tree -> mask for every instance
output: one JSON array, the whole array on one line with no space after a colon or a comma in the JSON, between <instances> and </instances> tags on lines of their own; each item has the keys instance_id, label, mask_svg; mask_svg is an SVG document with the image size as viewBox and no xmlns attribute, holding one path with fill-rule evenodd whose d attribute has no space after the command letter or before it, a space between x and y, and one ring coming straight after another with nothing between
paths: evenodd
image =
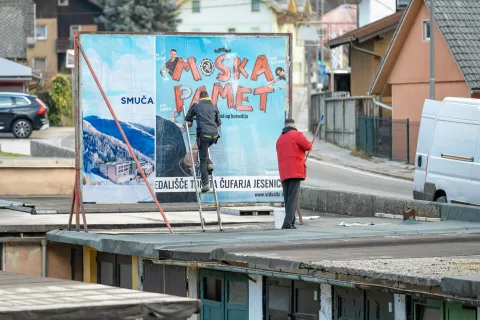
<instances>
[{"instance_id":1,"label":"tree","mask_svg":"<svg viewBox=\"0 0 480 320\"><path fill-rule=\"evenodd\" d=\"M176 31L177 27L181 20L178 19L179 9L172 0L103 0L103 14L94 21L104 25L106 31L148 32L169 32Z\"/></svg>"}]
</instances>

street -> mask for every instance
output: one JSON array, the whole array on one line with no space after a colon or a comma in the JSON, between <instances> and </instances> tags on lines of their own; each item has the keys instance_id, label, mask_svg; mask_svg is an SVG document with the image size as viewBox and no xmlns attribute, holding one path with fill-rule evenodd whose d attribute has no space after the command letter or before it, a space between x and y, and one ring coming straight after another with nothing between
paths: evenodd
<instances>
[{"instance_id":1,"label":"street","mask_svg":"<svg viewBox=\"0 0 480 320\"><path fill-rule=\"evenodd\" d=\"M343 190L353 192L365 193L382 196L412 199L412 182L405 180L388 177L346 167L337 165L330 163L313 159L309 159L307 163L307 178L303 185Z\"/></svg>"}]
</instances>

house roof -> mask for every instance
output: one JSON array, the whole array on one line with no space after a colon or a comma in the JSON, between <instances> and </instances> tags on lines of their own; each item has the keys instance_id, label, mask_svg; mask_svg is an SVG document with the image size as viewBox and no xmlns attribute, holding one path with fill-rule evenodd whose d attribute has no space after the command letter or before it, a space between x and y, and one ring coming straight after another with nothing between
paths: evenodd
<instances>
[{"instance_id":1,"label":"house roof","mask_svg":"<svg viewBox=\"0 0 480 320\"><path fill-rule=\"evenodd\" d=\"M435 20L439 30L442 35L454 58L467 83L471 90L480 89L480 22L477 17L480 16L480 2L468 0L435 0ZM389 47L374 78L369 91L370 94L378 94L382 92L385 83L392 69L412 25L422 5L426 3L428 8L428 1L420 0L412 0L404 15Z\"/></svg>"},{"instance_id":2,"label":"house roof","mask_svg":"<svg viewBox=\"0 0 480 320\"><path fill-rule=\"evenodd\" d=\"M34 38L35 22L35 3L31 0L18 0L14 1L8 0L0 0L0 57L4 57L12 59L26 59L27 55L27 40L33 42Z\"/></svg>"},{"instance_id":3,"label":"house roof","mask_svg":"<svg viewBox=\"0 0 480 320\"><path fill-rule=\"evenodd\" d=\"M143 317L148 317L150 312L154 312L163 318L172 319L184 319L201 311L201 302L195 299L163 294L119 288L103 285L66 280L33 276L0 271L0 319L58 319L60 309L62 314L61 318L69 320L78 319L94 319L95 315L108 314L109 318L124 319Z\"/></svg>"},{"instance_id":4,"label":"house roof","mask_svg":"<svg viewBox=\"0 0 480 320\"><path fill-rule=\"evenodd\" d=\"M9 60L4 58L0 58L0 79L21 80L31 80L33 76L31 68Z\"/></svg>"},{"instance_id":5,"label":"house roof","mask_svg":"<svg viewBox=\"0 0 480 320\"><path fill-rule=\"evenodd\" d=\"M380 34L384 33L393 29L397 26L403 15L403 11L399 11L392 15L386 17L382 19L349 32L343 35L329 41L328 46L332 48L349 43L351 41L357 41L361 43L370 39Z\"/></svg>"}]
</instances>

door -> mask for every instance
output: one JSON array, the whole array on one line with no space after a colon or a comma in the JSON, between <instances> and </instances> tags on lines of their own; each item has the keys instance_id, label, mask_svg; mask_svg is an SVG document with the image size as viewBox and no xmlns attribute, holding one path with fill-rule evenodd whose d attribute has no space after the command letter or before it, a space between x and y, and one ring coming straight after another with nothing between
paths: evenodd
<instances>
[{"instance_id":1,"label":"door","mask_svg":"<svg viewBox=\"0 0 480 320\"><path fill-rule=\"evenodd\" d=\"M437 122L436 115L432 116L427 114L422 115L417 143L417 147L415 159L414 194L414 199L424 200L424 196L421 194L425 192L424 187L429 154L432 141L435 130L435 126ZM430 199L432 199L434 195L430 195Z\"/></svg>"},{"instance_id":2,"label":"door","mask_svg":"<svg viewBox=\"0 0 480 320\"><path fill-rule=\"evenodd\" d=\"M448 302L445 306L445 320L476 320L477 318L477 312L476 308L472 307L465 307L457 303L452 303Z\"/></svg>"},{"instance_id":3,"label":"door","mask_svg":"<svg viewBox=\"0 0 480 320\"><path fill-rule=\"evenodd\" d=\"M267 279L266 284L266 293L267 297L266 312L266 320L289 320L288 315L292 313L291 294L292 296L292 281L283 279Z\"/></svg>"},{"instance_id":4,"label":"door","mask_svg":"<svg viewBox=\"0 0 480 320\"><path fill-rule=\"evenodd\" d=\"M12 109L13 105L13 101L11 97L9 96L4 95L0 95L0 131L5 131L10 129L11 123L13 119Z\"/></svg>"},{"instance_id":5,"label":"door","mask_svg":"<svg viewBox=\"0 0 480 320\"><path fill-rule=\"evenodd\" d=\"M225 307L226 319L231 320L244 320L248 319L248 278L244 275L241 274L225 273L225 279L226 289L225 302L226 300Z\"/></svg>"},{"instance_id":6,"label":"door","mask_svg":"<svg viewBox=\"0 0 480 320\"><path fill-rule=\"evenodd\" d=\"M200 295L202 302L202 309L201 316L203 320L225 320L224 303L224 289L225 277L223 272L207 270L201 270L200 275L201 275L200 288Z\"/></svg>"},{"instance_id":7,"label":"door","mask_svg":"<svg viewBox=\"0 0 480 320\"><path fill-rule=\"evenodd\" d=\"M431 151L428 162L428 172L426 181L435 185L437 190L444 190L446 194L448 202L457 201L468 202L471 191L471 184L472 170L477 140L480 126L476 124L464 122L439 119L436 125Z\"/></svg>"},{"instance_id":8,"label":"door","mask_svg":"<svg viewBox=\"0 0 480 320\"><path fill-rule=\"evenodd\" d=\"M334 287L334 320L363 320L365 312L365 295L363 290L359 290L355 289L339 287Z\"/></svg>"},{"instance_id":9,"label":"door","mask_svg":"<svg viewBox=\"0 0 480 320\"><path fill-rule=\"evenodd\" d=\"M443 319L443 301L433 300L426 300L421 302L417 301L414 302L414 320L436 320Z\"/></svg>"},{"instance_id":10,"label":"door","mask_svg":"<svg viewBox=\"0 0 480 320\"><path fill-rule=\"evenodd\" d=\"M295 320L319 320L320 304L320 289L319 285L312 284L306 282L294 281L294 315L296 316Z\"/></svg>"}]
</instances>

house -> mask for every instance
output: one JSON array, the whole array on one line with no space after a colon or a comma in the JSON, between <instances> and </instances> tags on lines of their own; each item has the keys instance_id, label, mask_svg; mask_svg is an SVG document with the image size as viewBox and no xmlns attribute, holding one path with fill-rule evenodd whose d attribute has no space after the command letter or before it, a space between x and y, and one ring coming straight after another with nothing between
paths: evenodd
<instances>
[{"instance_id":1,"label":"house","mask_svg":"<svg viewBox=\"0 0 480 320\"><path fill-rule=\"evenodd\" d=\"M36 80L37 82L41 80L41 75L32 70L31 68L26 66L9 60L4 58L0 58L0 92L11 92L28 93L29 85L30 81Z\"/></svg>"},{"instance_id":2,"label":"house","mask_svg":"<svg viewBox=\"0 0 480 320\"><path fill-rule=\"evenodd\" d=\"M377 96L385 102L391 101L393 110L392 117L394 122L408 120L416 126L411 126L410 159L414 157L419 126L424 100L429 98L430 60L430 30L428 1L420 0L412 0L391 42L369 89L369 94ZM442 100L447 96L480 98L480 60L477 55L480 50L480 24L477 19L480 12L480 3L466 0L442 0L435 3L436 24L433 30L435 37L435 100ZM396 137L394 131L393 140L393 153L401 149L405 143L404 138Z\"/></svg>"},{"instance_id":3,"label":"house","mask_svg":"<svg viewBox=\"0 0 480 320\"><path fill-rule=\"evenodd\" d=\"M384 55L392 39L399 22L403 14L402 10L394 14L349 32L343 35L329 41L328 46L332 49L343 45L349 46L350 50L351 84L350 91L352 96L366 96L370 85Z\"/></svg>"},{"instance_id":4,"label":"house","mask_svg":"<svg viewBox=\"0 0 480 320\"><path fill-rule=\"evenodd\" d=\"M181 23L178 27L178 32L191 32L198 33L203 32L228 33L292 33L292 84L302 86L305 82L305 55L304 44L297 39L298 23L305 19L306 10L313 11L306 0L252 0L248 1L222 0L221 4L206 0L178 0Z\"/></svg>"},{"instance_id":5,"label":"house","mask_svg":"<svg viewBox=\"0 0 480 320\"><path fill-rule=\"evenodd\" d=\"M35 31L36 45L28 50L28 64L34 69L43 73L45 79L49 79L59 72L65 71L66 55L68 49L73 49L73 36L76 31L96 31L102 29L93 20L102 14L102 9L98 2L93 0L35 0L36 8L36 27Z\"/></svg>"},{"instance_id":6,"label":"house","mask_svg":"<svg viewBox=\"0 0 480 320\"><path fill-rule=\"evenodd\" d=\"M380 1L376 0L359 0L359 6L358 19L360 28L367 25L382 19L395 13L399 10L405 9L409 5L410 0L384 0Z\"/></svg>"}]
</instances>

